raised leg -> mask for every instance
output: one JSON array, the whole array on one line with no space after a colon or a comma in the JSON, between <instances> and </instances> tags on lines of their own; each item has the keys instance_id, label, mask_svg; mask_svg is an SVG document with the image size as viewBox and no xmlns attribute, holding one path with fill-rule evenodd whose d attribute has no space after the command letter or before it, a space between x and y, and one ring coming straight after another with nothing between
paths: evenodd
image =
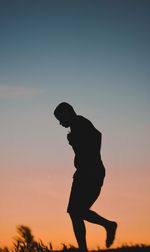
<instances>
[{"instance_id":1,"label":"raised leg","mask_svg":"<svg viewBox=\"0 0 150 252\"><path fill-rule=\"evenodd\" d=\"M102 226L107 229L108 226L110 225L111 221L106 219L106 218L103 217L99 215L95 212L91 210L88 210L84 216L84 220L88 220L86 221L97 224Z\"/></svg>"},{"instance_id":2,"label":"raised leg","mask_svg":"<svg viewBox=\"0 0 150 252\"><path fill-rule=\"evenodd\" d=\"M95 212L91 210L88 210L84 216L84 220L88 220L86 221L97 224L103 226L106 230L107 234L106 243L106 247L110 247L112 244L115 238L116 231L117 227L117 223L113 221L108 220L103 217L99 215Z\"/></svg>"}]
</instances>

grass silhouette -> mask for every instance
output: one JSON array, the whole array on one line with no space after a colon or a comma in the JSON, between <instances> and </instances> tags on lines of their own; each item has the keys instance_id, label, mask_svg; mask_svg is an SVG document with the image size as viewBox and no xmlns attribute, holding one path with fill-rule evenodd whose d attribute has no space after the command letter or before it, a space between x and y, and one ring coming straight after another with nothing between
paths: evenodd
<instances>
[{"instance_id":1,"label":"grass silhouette","mask_svg":"<svg viewBox=\"0 0 150 252\"><path fill-rule=\"evenodd\" d=\"M62 244L62 249L58 250L54 250L51 242L47 245L45 245L40 239L38 242L34 240L34 236L33 236L30 228L26 226L22 225L18 225L20 226L17 226L17 230L18 236L15 237L13 244L13 248L9 249L7 248L9 247L0 248L0 252L51 252L68 251L72 252L79 251L77 248L72 245L67 246L66 244ZM131 246L125 245L121 247L114 249L98 249L94 251L101 252L99 251L112 252L150 252L150 246L148 245L141 244L139 245L133 245Z\"/></svg>"}]
</instances>

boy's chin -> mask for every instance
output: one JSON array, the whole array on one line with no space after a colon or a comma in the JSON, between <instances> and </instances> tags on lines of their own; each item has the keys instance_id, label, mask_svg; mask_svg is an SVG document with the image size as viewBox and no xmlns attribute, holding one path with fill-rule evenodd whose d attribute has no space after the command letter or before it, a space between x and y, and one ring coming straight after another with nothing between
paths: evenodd
<instances>
[{"instance_id":1,"label":"boy's chin","mask_svg":"<svg viewBox=\"0 0 150 252\"><path fill-rule=\"evenodd\" d=\"M70 126L68 125L63 125L63 127L68 128Z\"/></svg>"},{"instance_id":2,"label":"boy's chin","mask_svg":"<svg viewBox=\"0 0 150 252\"><path fill-rule=\"evenodd\" d=\"M62 127L68 128L70 126L67 124L61 124Z\"/></svg>"}]
</instances>

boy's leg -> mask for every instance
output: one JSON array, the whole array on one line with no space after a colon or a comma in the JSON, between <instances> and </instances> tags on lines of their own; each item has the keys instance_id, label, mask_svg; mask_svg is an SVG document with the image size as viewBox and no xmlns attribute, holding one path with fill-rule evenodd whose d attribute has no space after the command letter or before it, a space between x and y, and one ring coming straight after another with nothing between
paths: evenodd
<instances>
[{"instance_id":1,"label":"boy's leg","mask_svg":"<svg viewBox=\"0 0 150 252\"><path fill-rule=\"evenodd\" d=\"M88 210L84 216L84 220L86 220L92 223L94 223L102 226L106 229L107 235L106 242L106 246L109 247L111 246L115 238L115 235L117 227L117 223L113 221L108 220L103 217L99 215L95 212L91 210Z\"/></svg>"},{"instance_id":2,"label":"boy's leg","mask_svg":"<svg viewBox=\"0 0 150 252\"><path fill-rule=\"evenodd\" d=\"M72 221L74 233L79 247L79 250L82 252L86 252L88 251L86 241L86 231L84 222L82 218L77 215L73 214L70 214L70 215Z\"/></svg>"},{"instance_id":3,"label":"boy's leg","mask_svg":"<svg viewBox=\"0 0 150 252\"><path fill-rule=\"evenodd\" d=\"M91 210L88 210L84 216L84 220L88 220L86 221L97 224L102 226L107 229L108 226L110 225L111 221L106 219L106 218L103 217L99 215L95 212Z\"/></svg>"}]
</instances>

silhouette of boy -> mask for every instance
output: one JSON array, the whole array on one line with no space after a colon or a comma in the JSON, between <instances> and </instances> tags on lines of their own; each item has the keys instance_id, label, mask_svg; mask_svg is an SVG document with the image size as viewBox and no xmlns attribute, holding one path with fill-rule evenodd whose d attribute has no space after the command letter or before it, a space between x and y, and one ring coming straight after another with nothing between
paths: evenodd
<instances>
[{"instance_id":1,"label":"silhouette of boy","mask_svg":"<svg viewBox=\"0 0 150 252\"><path fill-rule=\"evenodd\" d=\"M68 142L72 147L75 153L74 164L76 171L73 176L73 180L67 212L69 213L72 221L74 231L79 247L80 251L84 252L88 252L86 241L86 231L85 227L84 220L103 226L106 230L107 234L106 242L106 246L109 247L111 246L114 240L117 227L117 223L106 219L94 212L90 208L99 196L104 179L105 175L105 168L101 159L100 151L101 147L101 134L93 125L90 121L82 116L76 114L76 113L71 105L65 102L61 102L56 108L54 112L55 117L60 123L64 128L70 127L70 132L67 136Z\"/></svg>"}]
</instances>

